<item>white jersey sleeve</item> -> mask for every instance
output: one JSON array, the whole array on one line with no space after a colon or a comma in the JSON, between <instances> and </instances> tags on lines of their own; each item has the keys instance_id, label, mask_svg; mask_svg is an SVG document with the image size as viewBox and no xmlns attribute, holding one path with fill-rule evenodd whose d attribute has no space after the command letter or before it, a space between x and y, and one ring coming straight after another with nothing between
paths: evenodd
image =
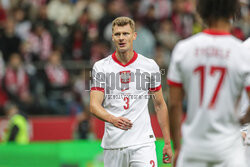
<instances>
[{"instance_id":1,"label":"white jersey sleeve","mask_svg":"<svg viewBox=\"0 0 250 167\"><path fill-rule=\"evenodd\" d=\"M98 90L104 92L105 86L105 74L100 65L97 64L99 63L95 63L93 67L92 74L92 79L91 90Z\"/></svg>"},{"instance_id":2,"label":"white jersey sleeve","mask_svg":"<svg viewBox=\"0 0 250 167\"><path fill-rule=\"evenodd\" d=\"M152 91L156 91L160 89L161 87L161 74L159 68L159 67L154 60L152 60L153 64L152 62L152 72L150 82L149 90Z\"/></svg>"}]
</instances>

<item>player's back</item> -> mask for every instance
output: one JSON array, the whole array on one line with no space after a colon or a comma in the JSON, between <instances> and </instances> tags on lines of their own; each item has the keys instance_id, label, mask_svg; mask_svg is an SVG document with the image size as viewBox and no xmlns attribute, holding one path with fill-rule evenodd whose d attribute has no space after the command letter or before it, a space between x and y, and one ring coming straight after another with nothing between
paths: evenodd
<instances>
[{"instance_id":1,"label":"player's back","mask_svg":"<svg viewBox=\"0 0 250 167\"><path fill-rule=\"evenodd\" d=\"M219 159L227 154L233 144L240 143L239 125L236 111L235 109L238 98L244 86L243 78L244 78L246 52L242 46L240 41L229 34L214 33L207 31L198 34L179 43L176 47L173 53L173 57L168 78L171 81L182 85L186 93L187 101L187 118L182 129L184 141L183 149L190 152L190 156L194 156L206 159Z\"/></svg>"}]
</instances>

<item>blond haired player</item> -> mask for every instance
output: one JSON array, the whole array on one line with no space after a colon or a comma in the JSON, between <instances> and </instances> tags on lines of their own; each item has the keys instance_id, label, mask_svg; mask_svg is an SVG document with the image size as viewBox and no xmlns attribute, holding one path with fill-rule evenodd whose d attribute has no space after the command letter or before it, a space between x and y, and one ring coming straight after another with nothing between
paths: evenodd
<instances>
[{"instance_id":1,"label":"blond haired player","mask_svg":"<svg viewBox=\"0 0 250 167\"><path fill-rule=\"evenodd\" d=\"M148 102L149 94L154 96L153 100L157 116L163 135L165 144L163 150L163 163L170 163L172 155L170 144L168 113L166 104L163 98L160 81L160 75L159 68L155 61L147 58L133 51L133 41L136 39L135 24L133 20L127 17L117 17L112 23L112 37L116 50L113 54L95 63L92 71L93 82L90 97L90 110L94 115L105 122L105 130L101 145L104 149L104 167L157 167L157 161L154 141L155 137L151 125L148 109Z\"/></svg>"},{"instance_id":2,"label":"blond haired player","mask_svg":"<svg viewBox=\"0 0 250 167\"><path fill-rule=\"evenodd\" d=\"M246 167L246 161L240 131L240 125L238 115L236 111L237 103L243 89L247 90L250 96L250 59L249 52L242 46L242 42L234 37L230 33L231 21L236 15L239 8L239 0L197 0L197 10L201 17L208 27L204 31L184 40L180 41L174 49L168 75L168 82L170 86L170 106L169 110L170 116L170 127L176 152L174 157L177 167ZM182 100L185 94L187 98L187 118L181 128ZM241 120L242 123L249 121L249 116ZM180 143L181 133L183 138L183 144Z\"/></svg>"}]
</instances>

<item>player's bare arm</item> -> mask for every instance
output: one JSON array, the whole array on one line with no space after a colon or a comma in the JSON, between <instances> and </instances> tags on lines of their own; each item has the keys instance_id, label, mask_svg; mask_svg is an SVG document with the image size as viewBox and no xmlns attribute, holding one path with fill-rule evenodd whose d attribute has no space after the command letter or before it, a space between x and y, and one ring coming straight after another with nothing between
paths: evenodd
<instances>
[{"instance_id":1,"label":"player's bare arm","mask_svg":"<svg viewBox=\"0 0 250 167\"><path fill-rule=\"evenodd\" d=\"M184 91L183 91L182 87L180 87L170 86L170 93L169 110L170 126L170 130L174 146L175 152L174 160L174 164L175 166L181 146L181 129L182 111L182 103L184 95Z\"/></svg>"},{"instance_id":2,"label":"player's bare arm","mask_svg":"<svg viewBox=\"0 0 250 167\"><path fill-rule=\"evenodd\" d=\"M155 92L149 92L154 95L153 100L155 111L156 112L158 121L162 132L165 144L163 150L163 163L171 163L172 157L172 153L170 141L169 123L169 119L167 107L163 97L162 91L161 89Z\"/></svg>"},{"instance_id":3,"label":"player's bare arm","mask_svg":"<svg viewBox=\"0 0 250 167\"><path fill-rule=\"evenodd\" d=\"M114 126L123 130L127 130L131 128L132 126L132 122L128 119L124 117L115 117L114 115L110 114L102 107L102 103L104 98L104 93L100 91L98 91L92 90L90 94L90 112L93 114L98 118L106 122L108 122L114 125Z\"/></svg>"},{"instance_id":4,"label":"player's bare arm","mask_svg":"<svg viewBox=\"0 0 250 167\"><path fill-rule=\"evenodd\" d=\"M246 113L245 116L241 118L240 123L243 125L250 122L250 107L249 105ZM248 97L250 101L250 91L247 92L248 96Z\"/></svg>"}]
</instances>

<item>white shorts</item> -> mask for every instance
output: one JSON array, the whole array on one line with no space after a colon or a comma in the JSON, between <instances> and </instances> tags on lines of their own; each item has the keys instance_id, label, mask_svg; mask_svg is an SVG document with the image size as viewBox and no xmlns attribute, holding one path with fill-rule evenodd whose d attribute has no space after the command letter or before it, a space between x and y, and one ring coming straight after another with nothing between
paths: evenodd
<instances>
[{"instance_id":1,"label":"white shorts","mask_svg":"<svg viewBox=\"0 0 250 167\"><path fill-rule=\"evenodd\" d=\"M247 167L246 164L246 159L244 155L244 150L241 148L237 148L233 149L232 147L232 154L227 158L221 161L215 161L217 160L211 161L201 160L194 157L187 156L186 153L181 152L178 158L177 163L177 167Z\"/></svg>"},{"instance_id":2,"label":"white shorts","mask_svg":"<svg viewBox=\"0 0 250 167\"><path fill-rule=\"evenodd\" d=\"M133 146L123 148L115 149L104 149L104 167L157 167L157 163L156 150L155 143L148 143L146 144L145 144Z\"/></svg>"}]
</instances>

